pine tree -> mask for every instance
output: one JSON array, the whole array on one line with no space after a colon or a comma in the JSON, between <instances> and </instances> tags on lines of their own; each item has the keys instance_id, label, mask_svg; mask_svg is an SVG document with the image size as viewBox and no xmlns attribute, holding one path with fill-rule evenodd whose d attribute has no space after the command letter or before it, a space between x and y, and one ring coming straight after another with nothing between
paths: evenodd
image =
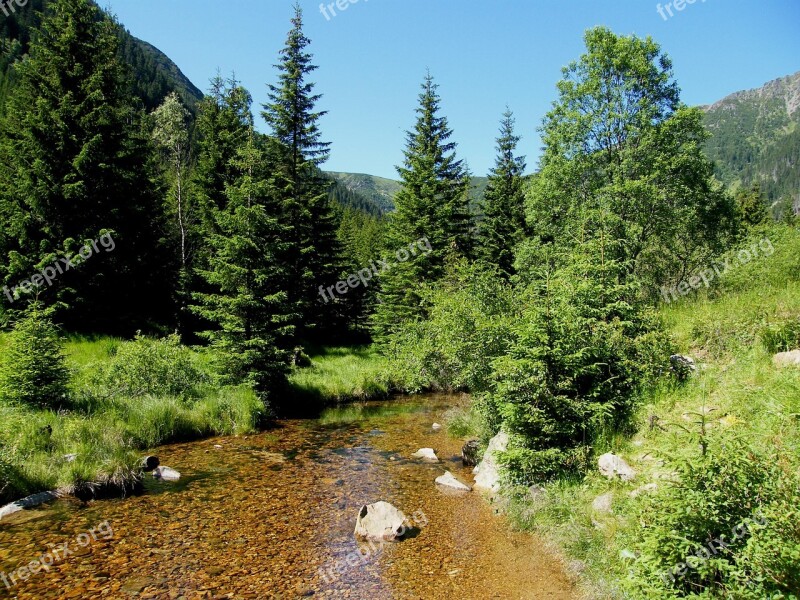
<instances>
[{"instance_id":1,"label":"pine tree","mask_svg":"<svg viewBox=\"0 0 800 600\"><path fill-rule=\"evenodd\" d=\"M495 166L490 173L483 201L484 218L479 227L479 255L484 261L495 266L507 276L514 275L514 248L524 238L526 229L525 210L524 172L526 167L525 158L516 156L515 151L520 138L514 134L515 121L511 110L506 110L501 121L500 136L497 140L497 157Z\"/></svg>"},{"instance_id":2,"label":"pine tree","mask_svg":"<svg viewBox=\"0 0 800 600\"><path fill-rule=\"evenodd\" d=\"M403 321L423 316L418 290L420 285L437 280L443 275L448 256L470 256L472 252L472 217L468 208L469 174L463 162L455 157L456 144L447 140L453 137L446 118L439 115L440 101L433 78L428 74L423 82L417 110L418 117L414 129L407 133L404 165L398 168L402 186L395 199L396 210L391 216L387 237L389 250L398 251L426 236L431 246L431 252L419 252L400 262L382 276L378 308L374 321L374 332L379 340L401 327Z\"/></svg>"},{"instance_id":3,"label":"pine tree","mask_svg":"<svg viewBox=\"0 0 800 600\"><path fill-rule=\"evenodd\" d=\"M116 26L90 0L57 0L52 3L38 35L32 41L29 55L15 66L16 85L11 96L3 122L0 149L0 218L2 222L3 284L13 286L62 257L69 257L106 230L114 233L115 251L92 259L90 263L64 272L52 286L38 291L47 306L62 302L73 309L64 315L65 324L80 330L88 322L107 330L129 332L145 322L169 314L168 287L172 277L165 266L160 244L162 220L152 173L152 149L140 104L132 99L130 77L117 57Z\"/></svg>"},{"instance_id":4,"label":"pine tree","mask_svg":"<svg viewBox=\"0 0 800 600\"><path fill-rule=\"evenodd\" d=\"M292 27L280 56L278 85L269 85L269 103L264 105L262 115L271 128L272 134L285 148L278 168L280 192L284 203L284 218L290 227L289 236L291 244L287 259L296 277L288 290L290 298L297 306L301 319L298 323L298 332L301 336L318 335L331 318L318 292L319 286L332 284L339 278L342 264L341 251L337 238L338 224L328 196L331 183L318 168L329 156L329 143L322 141L318 123L325 112L315 112L315 106L321 96L313 93L314 85L306 79L317 67L312 64L312 55L307 51L310 41L303 33L302 9L296 4Z\"/></svg>"},{"instance_id":5,"label":"pine tree","mask_svg":"<svg viewBox=\"0 0 800 600\"><path fill-rule=\"evenodd\" d=\"M213 291L195 294L198 303L193 310L217 327L204 334L218 352L224 371L232 382L249 381L264 399L283 384L288 364L295 317L291 312L286 292L288 274L280 258L286 251L286 230L279 220L279 200L270 175L274 153L274 141L260 142L251 127L249 136L232 164L239 171L235 184L227 187L227 205L215 213L217 233L210 235L211 254L208 269L200 272Z\"/></svg>"}]
</instances>

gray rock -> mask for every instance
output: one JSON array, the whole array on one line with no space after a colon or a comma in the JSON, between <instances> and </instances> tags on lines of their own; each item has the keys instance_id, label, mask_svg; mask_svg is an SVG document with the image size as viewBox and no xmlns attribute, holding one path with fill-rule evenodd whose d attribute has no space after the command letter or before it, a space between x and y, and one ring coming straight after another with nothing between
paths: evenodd
<instances>
[{"instance_id":1,"label":"gray rock","mask_svg":"<svg viewBox=\"0 0 800 600\"><path fill-rule=\"evenodd\" d=\"M794 351L778 353L779 354L774 355L773 360L774 364L778 366L800 366L800 350L794 350Z\"/></svg>"},{"instance_id":2,"label":"gray rock","mask_svg":"<svg viewBox=\"0 0 800 600\"><path fill-rule=\"evenodd\" d=\"M462 462L464 466L476 466L478 462L478 457L480 446L479 440L469 440L462 446Z\"/></svg>"},{"instance_id":3,"label":"gray rock","mask_svg":"<svg viewBox=\"0 0 800 600\"><path fill-rule=\"evenodd\" d=\"M599 469L602 475L609 479L613 479L618 477L624 481L632 481L636 476L635 470L622 458L612 453L608 453L599 457L598 462Z\"/></svg>"},{"instance_id":4,"label":"gray rock","mask_svg":"<svg viewBox=\"0 0 800 600\"><path fill-rule=\"evenodd\" d=\"M457 479L450 471L446 471L444 475L436 478L435 483L438 485L461 492L470 492L471 488Z\"/></svg>"},{"instance_id":5,"label":"gray rock","mask_svg":"<svg viewBox=\"0 0 800 600\"><path fill-rule=\"evenodd\" d=\"M432 430L434 431L438 431L442 430L442 425L438 423L434 423L432 426Z\"/></svg>"},{"instance_id":6,"label":"gray rock","mask_svg":"<svg viewBox=\"0 0 800 600\"><path fill-rule=\"evenodd\" d=\"M610 492L596 497L592 503L592 509L597 512L606 513L610 513L612 508L613 498L613 493Z\"/></svg>"},{"instance_id":7,"label":"gray rock","mask_svg":"<svg viewBox=\"0 0 800 600\"><path fill-rule=\"evenodd\" d=\"M479 489L488 490L495 492L499 490L500 484L500 478L499 465L497 459L497 454L507 451L509 440L507 433L500 431L490 442L484 454L483 459L473 472L476 473L474 489Z\"/></svg>"},{"instance_id":8,"label":"gray rock","mask_svg":"<svg viewBox=\"0 0 800 600\"><path fill-rule=\"evenodd\" d=\"M169 467L163 466L158 466L153 472L153 477L160 480L169 482L173 482L177 481L181 478L181 474L177 471Z\"/></svg>"},{"instance_id":9,"label":"gray rock","mask_svg":"<svg viewBox=\"0 0 800 600\"><path fill-rule=\"evenodd\" d=\"M435 452L432 448L422 448L412 455L413 458L419 458L429 462L439 462L439 458L437 456Z\"/></svg>"},{"instance_id":10,"label":"gray rock","mask_svg":"<svg viewBox=\"0 0 800 600\"><path fill-rule=\"evenodd\" d=\"M0 522L5 518L21 511L35 508L43 504L57 500L63 495L54 491L49 491L35 494L9 504L0 508Z\"/></svg>"},{"instance_id":11,"label":"gray rock","mask_svg":"<svg viewBox=\"0 0 800 600\"><path fill-rule=\"evenodd\" d=\"M160 461L158 457L154 456L147 456L142 459L142 470L145 472L152 472L160 465Z\"/></svg>"},{"instance_id":12,"label":"gray rock","mask_svg":"<svg viewBox=\"0 0 800 600\"><path fill-rule=\"evenodd\" d=\"M690 357L677 354L670 356L670 362L671 370L679 381L685 381L690 375L696 371L696 365L694 360Z\"/></svg>"},{"instance_id":13,"label":"gray rock","mask_svg":"<svg viewBox=\"0 0 800 600\"><path fill-rule=\"evenodd\" d=\"M396 541L402 538L407 531L406 523L408 519L403 512L387 502L379 501L379 502L363 506L359 512L354 533L358 539L376 541Z\"/></svg>"}]
</instances>

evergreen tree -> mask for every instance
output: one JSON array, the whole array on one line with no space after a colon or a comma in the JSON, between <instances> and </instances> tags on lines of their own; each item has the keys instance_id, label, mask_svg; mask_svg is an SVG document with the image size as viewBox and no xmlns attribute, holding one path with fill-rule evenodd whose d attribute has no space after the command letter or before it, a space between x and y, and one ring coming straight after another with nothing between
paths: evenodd
<instances>
[{"instance_id":1,"label":"evergreen tree","mask_svg":"<svg viewBox=\"0 0 800 600\"><path fill-rule=\"evenodd\" d=\"M132 100L130 78L117 57L116 24L102 16L100 9L90 0L55 0L30 46L30 54L15 65L16 82L2 124L2 143L0 147L0 195L3 265L0 275L4 285L13 286L60 259L67 258L106 231L114 232L115 251L96 257L90 263L66 270L52 286L39 291L45 304L63 303L73 309L64 315L65 324L80 330L88 322L103 329L130 332L148 320L169 315L168 285L172 278L160 253L161 215L152 176L152 150L140 106Z\"/></svg>"},{"instance_id":2,"label":"evergreen tree","mask_svg":"<svg viewBox=\"0 0 800 600\"><path fill-rule=\"evenodd\" d=\"M760 187L757 183L747 188L739 189L735 195L735 199L740 218L744 224L750 227L763 224L769 220L769 213Z\"/></svg>"},{"instance_id":3,"label":"evergreen tree","mask_svg":"<svg viewBox=\"0 0 800 600\"><path fill-rule=\"evenodd\" d=\"M424 80L419 98L418 116L415 128L407 133L404 165L398 168L402 186L395 199L396 210L391 216L386 242L391 251L399 251L425 236L431 244L431 251L426 253L419 252L400 262L382 276L378 308L374 321L374 330L377 337L382 338L398 329L404 320L417 318L423 316L418 290L420 285L438 280L444 273L448 256L469 256L472 251L472 217L468 209L469 174L463 162L455 157L456 144L449 141L452 135L446 118L439 115L440 99L433 78L428 74Z\"/></svg>"},{"instance_id":4,"label":"evergreen tree","mask_svg":"<svg viewBox=\"0 0 800 600\"><path fill-rule=\"evenodd\" d=\"M197 293L195 311L217 328L204 333L221 358L223 369L232 382L247 381L266 399L271 391L282 385L288 364L295 317L291 312L286 292L288 274L280 257L286 252L286 230L279 220L279 202L274 183L270 176L275 153L275 142L268 140L261 144L251 126L248 138L232 163L238 172L235 183L227 188L227 206L215 212L217 232L210 235L211 252L208 269L200 272L212 291Z\"/></svg>"},{"instance_id":5,"label":"evergreen tree","mask_svg":"<svg viewBox=\"0 0 800 600\"><path fill-rule=\"evenodd\" d=\"M496 267L507 276L514 275L514 249L523 238L526 230L525 211L524 171L526 167L525 158L516 156L515 151L520 139L514 132L515 121L511 110L506 110L501 121L500 136L497 140L497 157L495 167L490 172L482 206L484 217L479 226L479 255L486 262Z\"/></svg>"},{"instance_id":6,"label":"evergreen tree","mask_svg":"<svg viewBox=\"0 0 800 600\"><path fill-rule=\"evenodd\" d=\"M298 332L301 336L318 335L325 324L330 324L331 318L318 292L319 286L334 283L339 277L342 269L340 248L337 237L338 224L328 194L331 183L318 168L329 156L329 143L322 142L318 122L325 112L315 112L315 106L321 96L313 92L314 84L306 79L317 67L312 64L312 55L307 51L310 41L303 32L302 10L296 4L292 27L280 56L278 85L269 85L269 103L263 106L263 117L271 128L273 137L285 147L277 171L280 179L278 184L284 204L284 218L290 227L289 236L291 243L287 260L296 276L288 290L291 301L297 305L299 315Z\"/></svg>"}]
</instances>

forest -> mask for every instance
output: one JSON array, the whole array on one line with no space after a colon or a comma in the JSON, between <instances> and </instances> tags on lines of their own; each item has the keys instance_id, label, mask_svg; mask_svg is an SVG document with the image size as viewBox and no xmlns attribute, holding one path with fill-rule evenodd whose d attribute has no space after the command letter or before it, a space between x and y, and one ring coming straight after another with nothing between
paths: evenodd
<instances>
[{"instance_id":1,"label":"forest","mask_svg":"<svg viewBox=\"0 0 800 600\"><path fill-rule=\"evenodd\" d=\"M496 161L478 193L445 112L434 72L422 77L398 172L399 188L388 208L323 169L332 149L322 128L314 60L301 9L296 5L274 72L264 74L268 92L260 103L233 75L212 74L204 94L173 74L161 52L138 40L90 0L40 0L3 24L0 102L0 498L5 504L50 489L88 502L142 493L142 457L160 446L226 436L281 435L280 422L417 394L465 394L443 419L447 436L478 441L482 452L502 432L509 445L498 457L504 490L495 501L515 528L540 535L581 567L575 576L594 598L800 598L800 222L788 195L797 187L794 136L768 148L759 160L783 164L779 179L762 181L740 146L751 144L721 120L683 102L670 58L655 40L596 27L585 32L583 53L566 66L541 126L543 151L535 166L519 153L520 132L511 109L497 117ZM598 458L609 453L635 464L636 481L598 474ZM741 163L718 164L727 151ZM257 130L258 114L270 131Z\"/></svg>"}]
</instances>

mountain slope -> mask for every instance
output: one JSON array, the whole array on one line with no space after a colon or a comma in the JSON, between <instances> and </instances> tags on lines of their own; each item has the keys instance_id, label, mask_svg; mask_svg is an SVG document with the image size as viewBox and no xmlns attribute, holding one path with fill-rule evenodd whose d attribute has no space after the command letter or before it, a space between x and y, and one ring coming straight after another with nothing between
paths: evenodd
<instances>
[{"instance_id":1,"label":"mountain slope","mask_svg":"<svg viewBox=\"0 0 800 600\"><path fill-rule=\"evenodd\" d=\"M394 197L402 186L399 181L366 174L335 172L328 172L349 190L361 196L369 199L385 212L391 212L394 208ZM486 177L472 177L469 196L471 209L477 210L478 204L482 198L488 181Z\"/></svg>"},{"instance_id":2,"label":"mountain slope","mask_svg":"<svg viewBox=\"0 0 800 600\"><path fill-rule=\"evenodd\" d=\"M202 92L183 74L174 62L162 52L150 44L134 37L120 25L118 25L118 36L120 40L119 54L121 59L131 67L134 91L149 111L155 109L169 92L176 91L192 112L196 104L203 96ZM31 39L41 23L40 13L46 11L50 0L30 0L24 6L16 8L8 18L0 11L0 113L5 104L5 100L14 82L13 63L23 57L28 51Z\"/></svg>"},{"instance_id":3,"label":"mountain slope","mask_svg":"<svg viewBox=\"0 0 800 600\"><path fill-rule=\"evenodd\" d=\"M706 146L707 154L716 163L718 175L726 184L736 187L759 183L771 204L780 210L792 205L800 211L800 72L772 81L760 88L735 93L709 106L702 107L705 112L705 123L712 135Z\"/></svg>"}]
</instances>

